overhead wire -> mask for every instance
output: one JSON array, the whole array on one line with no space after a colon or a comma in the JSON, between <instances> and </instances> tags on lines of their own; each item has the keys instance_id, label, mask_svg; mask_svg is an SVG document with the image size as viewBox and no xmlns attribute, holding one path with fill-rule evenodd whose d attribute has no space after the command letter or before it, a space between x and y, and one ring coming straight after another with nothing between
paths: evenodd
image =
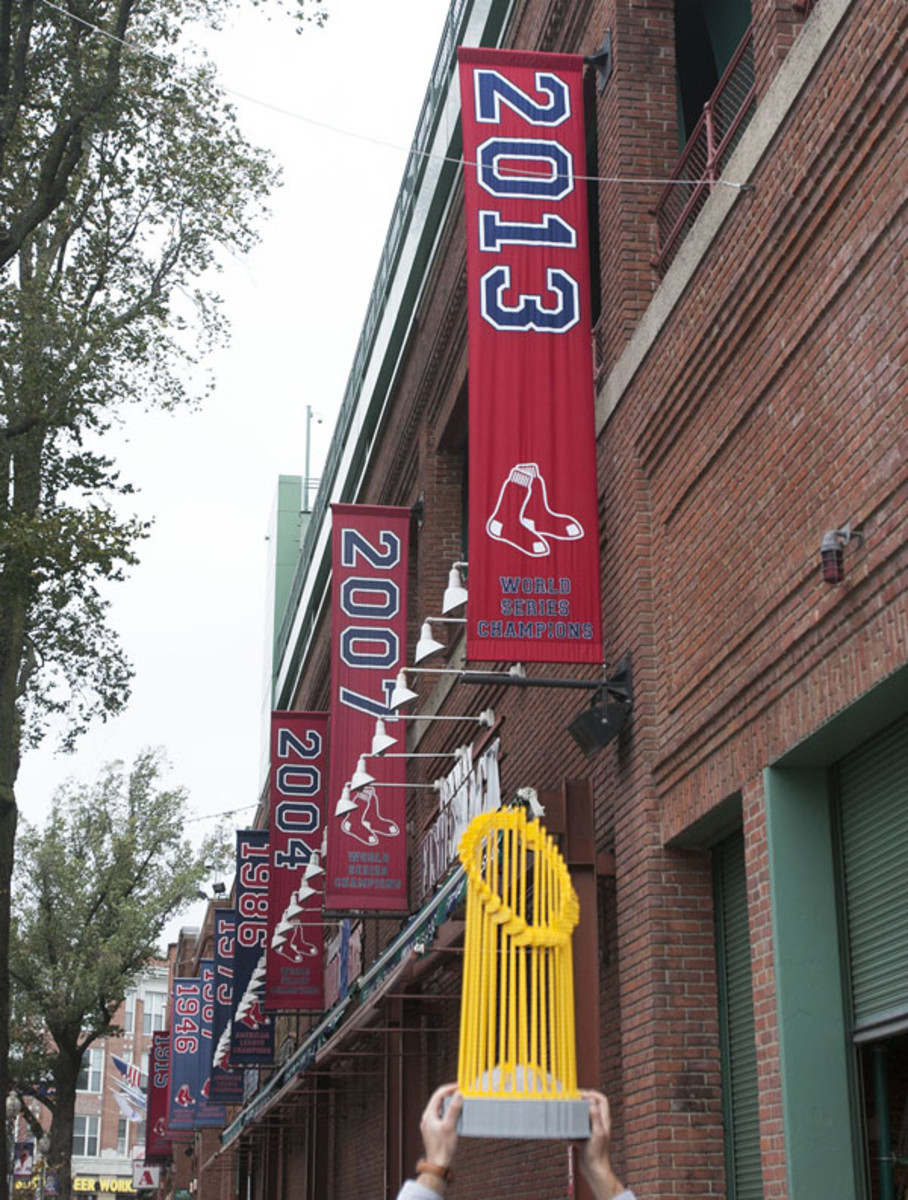
<instances>
[{"instance_id":1,"label":"overhead wire","mask_svg":"<svg viewBox=\"0 0 908 1200\"><path fill-rule=\"evenodd\" d=\"M324 131L412 156L460 166L478 166L476 162L459 157L435 153L340 127L231 88L219 82L218 87L225 94ZM707 183L743 191L751 190L753 185L722 179L710 181L707 177L673 178L631 176L607 176L575 174L571 177L577 182L624 185L675 186L692 187ZM131 51L148 57L169 68L174 64L152 50L133 41L119 37L51 0L40 0L44 5ZM500 174L525 174L499 165Z\"/></svg>"}]
</instances>

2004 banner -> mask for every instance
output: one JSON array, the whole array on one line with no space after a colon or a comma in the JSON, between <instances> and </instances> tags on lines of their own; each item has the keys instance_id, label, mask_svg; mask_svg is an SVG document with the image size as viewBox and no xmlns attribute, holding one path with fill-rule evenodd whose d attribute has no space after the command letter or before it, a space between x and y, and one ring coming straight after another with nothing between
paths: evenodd
<instances>
[{"instance_id":1,"label":"2004 banner","mask_svg":"<svg viewBox=\"0 0 908 1200\"><path fill-rule=\"evenodd\" d=\"M469 596L467 616L467 656L472 660L602 662L598 521L583 116L582 57L464 48L458 51L462 102L467 232L469 371Z\"/></svg>"}]
</instances>

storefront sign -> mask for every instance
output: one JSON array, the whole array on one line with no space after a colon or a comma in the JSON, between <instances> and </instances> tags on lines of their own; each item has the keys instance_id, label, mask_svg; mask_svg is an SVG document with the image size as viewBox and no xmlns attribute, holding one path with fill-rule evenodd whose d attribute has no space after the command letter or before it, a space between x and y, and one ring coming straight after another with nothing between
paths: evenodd
<instances>
[{"instance_id":1,"label":"storefront sign","mask_svg":"<svg viewBox=\"0 0 908 1200\"><path fill-rule=\"evenodd\" d=\"M321 913L324 873L314 874L304 882L304 872L321 846L328 764L327 758L327 713L274 712L271 725L270 818L270 865L265 1008L271 1011L311 1011L323 1009L323 930Z\"/></svg>"},{"instance_id":2,"label":"storefront sign","mask_svg":"<svg viewBox=\"0 0 908 1200\"><path fill-rule=\"evenodd\" d=\"M157 1189L160 1182L160 1166L146 1163L139 1161L134 1161L132 1182L135 1189Z\"/></svg>"},{"instance_id":3,"label":"storefront sign","mask_svg":"<svg viewBox=\"0 0 908 1200\"><path fill-rule=\"evenodd\" d=\"M423 900L456 860L461 837L472 819L480 813L494 810L500 807L500 786L498 766L500 740L496 740L474 763L469 746L455 767L443 780L439 800L439 813L422 841L420 848L421 872L421 897Z\"/></svg>"},{"instance_id":4,"label":"storefront sign","mask_svg":"<svg viewBox=\"0 0 908 1200\"><path fill-rule=\"evenodd\" d=\"M471 660L602 662L599 547L584 150L582 57L461 47L459 57L465 163L469 361L469 596L467 612L467 657Z\"/></svg>"},{"instance_id":5,"label":"storefront sign","mask_svg":"<svg viewBox=\"0 0 908 1200\"><path fill-rule=\"evenodd\" d=\"M78 1193L86 1192L132 1194L136 1193L130 1177L82 1175L75 1175L72 1181L73 1192Z\"/></svg>"},{"instance_id":6,"label":"storefront sign","mask_svg":"<svg viewBox=\"0 0 908 1200\"><path fill-rule=\"evenodd\" d=\"M356 505L332 505L332 688L329 785L327 806L328 840L324 904L327 910L407 910L406 799L404 759L388 759L374 765L377 781L350 794L351 809L338 816L333 813L345 787L355 772L359 756L370 751L376 718L390 715L387 705L399 671L406 665L408 547L410 509Z\"/></svg>"}]
</instances>

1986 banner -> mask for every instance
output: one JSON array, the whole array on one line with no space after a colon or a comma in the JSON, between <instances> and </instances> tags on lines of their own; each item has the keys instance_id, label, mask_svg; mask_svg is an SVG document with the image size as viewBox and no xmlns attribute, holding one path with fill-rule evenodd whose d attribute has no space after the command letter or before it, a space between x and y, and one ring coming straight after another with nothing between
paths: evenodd
<instances>
[{"instance_id":1,"label":"1986 banner","mask_svg":"<svg viewBox=\"0 0 908 1200\"><path fill-rule=\"evenodd\" d=\"M397 674L406 664L407 603L406 598L410 509L394 507L337 504L332 506L332 679L327 858L324 908L403 911L407 909L406 802L404 759L386 759L375 765L376 782L351 793L348 811L335 815L336 802L356 769L358 757L370 751L376 718L393 716L387 707Z\"/></svg>"},{"instance_id":2,"label":"1986 banner","mask_svg":"<svg viewBox=\"0 0 908 1200\"><path fill-rule=\"evenodd\" d=\"M469 359L469 585L467 649L468 659L574 662L602 662L598 523L583 116L582 57L461 48L459 53L465 169Z\"/></svg>"}]
</instances>

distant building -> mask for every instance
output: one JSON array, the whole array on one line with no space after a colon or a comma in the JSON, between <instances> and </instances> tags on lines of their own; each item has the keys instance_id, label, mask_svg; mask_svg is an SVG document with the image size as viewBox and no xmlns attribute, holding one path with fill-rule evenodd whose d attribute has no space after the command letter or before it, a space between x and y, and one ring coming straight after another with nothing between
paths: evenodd
<instances>
[{"instance_id":1,"label":"distant building","mask_svg":"<svg viewBox=\"0 0 908 1200\"><path fill-rule=\"evenodd\" d=\"M88 1049L79 1079L75 1114L72 1169L74 1194L132 1192L132 1160L144 1158L145 1125L127 1099L118 1104L119 1083L129 1083L114 1063L113 1055L141 1072L141 1086L145 1087L152 1034L167 1027L167 1013L169 968L165 960L148 964L129 992L114 1021L123 1031L122 1035L105 1039Z\"/></svg>"}]
</instances>

